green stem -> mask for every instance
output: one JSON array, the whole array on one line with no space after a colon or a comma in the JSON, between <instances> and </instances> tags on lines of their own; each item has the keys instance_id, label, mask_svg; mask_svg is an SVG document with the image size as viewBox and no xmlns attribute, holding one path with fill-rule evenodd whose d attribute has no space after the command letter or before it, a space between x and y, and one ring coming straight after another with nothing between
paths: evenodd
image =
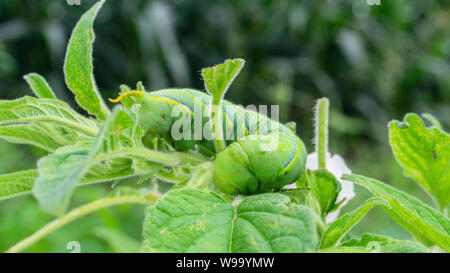
<instances>
[{"instance_id":1,"label":"green stem","mask_svg":"<svg viewBox=\"0 0 450 273\"><path fill-rule=\"evenodd\" d=\"M215 146L216 148L216 152L218 153L225 149L226 145L224 138L223 131L223 124L221 114L222 113L221 104L222 97L220 96L213 96L212 102L212 106L211 117L213 123L212 126Z\"/></svg>"},{"instance_id":2,"label":"green stem","mask_svg":"<svg viewBox=\"0 0 450 273\"><path fill-rule=\"evenodd\" d=\"M329 100L326 98L322 98L317 101L316 108L316 130L315 134L316 142L316 152L318 156L318 169L326 169L326 158L328 151L328 116Z\"/></svg>"},{"instance_id":3,"label":"green stem","mask_svg":"<svg viewBox=\"0 0 450 273\"><path fill-rule=\"evenodd\" d=\"M123 149L100 155L95 158L94 162L99 162L113 158L118 157L125 157L134 156L138 157L154 162L159 163L165 166L176 166L180 164L191 164L202 163L207 159L202 156L197 154L185 152L175 152L167 153L155 151L147 149L139 148L129 148L127 149Z\"/></svg>"},{"instance_id":4,"label":"green stem","mask_svg":"<svg viewBox=\"0 0 450 273\"><path fill-rule=\"evenodd\" d=\"M326 228L326 226L324 222L320 216L315 213L314 214L318 230L319 236L323 236L322 235Z\"/></svg>"},{"instance_id":5,"label":"green stem","mask_svg":"<svg viewBox=\"0 0 450 273\"><path fill-rule=\"evenodd\" d=\"M28 237L19 242L8 250L7 253L16 253L21 251L27 248L49 234L69 223L81 217L104 208L113 206L121 204L131 203L144 204L154 204L159 197L154 194L148 194L144 196L134 195L128 195L109 197L103 198L87 204L77 208L71 211L65 215L52 221L36 232Z\"/></svg>"},{"instance_id":6,"label":"green stem","mask_svg":"<svg viewBox=\"0 0 450 273\"><path fill-rule=\"evenodd\" d=\"M161 169L161 170L158 171L154 176L163 181L175 184L181 183L189 179L189 176L187 175L178 174Z\"/></svg>"}]
</instances>

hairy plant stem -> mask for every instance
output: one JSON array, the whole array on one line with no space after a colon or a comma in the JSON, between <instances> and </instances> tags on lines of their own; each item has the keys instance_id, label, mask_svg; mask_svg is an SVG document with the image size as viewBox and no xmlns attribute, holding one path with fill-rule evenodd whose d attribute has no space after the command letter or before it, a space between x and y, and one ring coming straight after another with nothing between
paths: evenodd
<instances>
[{"instance_id":1,"label":"hairy plant stem","mask_svg":"<svg viewBox=\"0 0 450 273\"><path fill-rule=\"evenodd\" d=\"M218 153L225 149L226 145L223 134L222 117L221 112L222 114L221 103L222 97L220 96L213 96L212 101L212 112L211 110L212 127L213 133L215 146L216 148L216 152Z\"/></svg>"},{"instance_id":2,"label":"hairy plant stem","mask_svg":"<svg viewBox=\"0 0 450 273\"><path fill-rule=\"evenodd\" d=\"M154 176L163 181L175 184L181 183L189 179L189 175L184 174L179 174L172 171L167 171L163 169L162 169L155 173Z\"/></svg>"},{"instance_id":3,"label":"hairy plant stem","mask_svg":"<svg viewBox=\"0 0 450 273\"><path fill-rule=\"evenodd\" d=\"M318 158L318 169L326 169L326 158L328 151L328 114L329 102L328 98L322 98L317 101L315 117L316 117L315 132L315 137L316 151Z\"/></svg>"},{"instance_id":4,"label":"hairy plant stem","mask_svg":"<svg viewBox=\"0 0 450 273\"><path fill-rule=\"evenodd\" d=\"M315 214L316 225L317 223L318 232L319 236L322 236L323 232L325 231L327 227L324 221L320 216L315 213L314 216Z\"/></svg>"},{"instance_id":5,"label":"hairy plant stem","mask_svg":"<svg viewBox=\"0 0 450 273\"><path fill-rule=\"evenodd\" d=\"M94 161L99 162L112 158L117 157L128 157L133 156L137 157L154 162L159 163L165 166L176 166L180 164L192 164L205 162L206 158L198 154L191 153L185 152L173 152L167 153L155 151L147 149L137 148L128 148L115 151L111 152L107 154L102 154L96 157Z\"/></svg>"},{"instance_id":6,"label":"hairy plant stem","mask_svg":"<svg viewBox=\"0 0 450 273\"><path fill-rule=\"evenodd\" d=\"M109 197L103 198L74 209L65 215L52 221L33 234L19 242L6 251L8 253L17 253L27 248L49 234L69 223L79 218L96 211L105 208L122 204L132 203L141 204L154 204L158 200L159 196L153 193L149 194L143 195L128 195Z\"/></svg>"}]
</instances>

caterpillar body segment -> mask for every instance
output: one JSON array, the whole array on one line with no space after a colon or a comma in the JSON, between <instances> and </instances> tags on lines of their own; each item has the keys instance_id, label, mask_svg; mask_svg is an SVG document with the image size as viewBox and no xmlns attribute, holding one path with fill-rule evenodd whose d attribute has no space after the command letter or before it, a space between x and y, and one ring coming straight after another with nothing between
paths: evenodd
<instances>
[{"instance_id":1,"label":"caterpillar body segment","mask_svg":"<svg viewBox=\"0 0 450 273\"><path fill-rule=\"evenodd\" d=\"M239 193L246 194L268 192L294 182L300 177L304 169L306 160L306 149L301 140L292 133L284 130L282 132L263 135L256 140L252 139L250 135L238 140L225 148L222 152L218 153L214 163L215 170L215 179L214 183L217 188L222 191L230 194ZM274 150L264 151L261 147L261 140L267 143L280 141L278 147Z\"/></svg>"},{"instance_id":2,"label":"caterpillar body segment","mask_svg":"<svg viewBox=\"0 0 450 273\"><path fill-rule=\"evenodd\" d=\"M233 194L239 193L246 194L268 192L294 182L299 178L303 172L306 161L306 149L303 143L291 129L256 112L244 109L227 101L223 100L221 105L224 135L228 146L222 151L216 154L214 165L214 184L216 188L226 193ZM147 135L160 136L166 139L177 150L181 151L190 149L197 145L204 151L213 153L215 149L210 127L210 118L211 96L205 93L190 89L167 89L151 92L130 93L129 95L137 97L135 103L140 104L139 113L139 125L143 128ZM189 124L183 127L182 137L174 137L173 128L177 127L178 123ZM200 136L195 132L199 125L201 130ZM125 92L116 101L127 96ZM201 119L195 117L201 113Z\"/></svg>"}]
</instances>

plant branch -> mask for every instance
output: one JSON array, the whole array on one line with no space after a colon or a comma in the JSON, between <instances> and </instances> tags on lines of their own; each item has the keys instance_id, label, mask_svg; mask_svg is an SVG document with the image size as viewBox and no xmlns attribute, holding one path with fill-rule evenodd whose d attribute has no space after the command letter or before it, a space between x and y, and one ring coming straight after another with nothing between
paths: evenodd
<instances>
[{"instance_id":1,"label":"plant branch","mask_svg":"<svg viewBox=\"0 0 450 273\"><path fill-rule=\"evenodd\" d=\"M218 96L213 96L212 103L212 109L211 113L212 125L214 140L215 145L217 154L219 152L220 152L225 149L226 145L224 138L223 131L222 112L221 103L222 97Z\"/></svg>"},{"instance_id":2,"label":"plant branch","mask_svg":"<svg viewBox=\"0 0 450 273\"><path fill-rule=\"evenodd\" d=\"M19 242L8 250L7 253L17 253L27 248L49 234L69 223L86 215L104 208L128 203L145 204L154 204L159 197L153 193L152 194L140 195L128 195L109 197L103 198L74 209L65 215L52 221L36 232L28 237Z\"/></svg>"},{"instance_id":3,"label":"plant branch","mask_svg":"<svg viewBox=\"0 0 450 273\"><path fill-rule=\"evenodd\" d=\"M215 66L202 69L201 73L204 81L207 92L212 96L211 109L212 132L213 134L215 147L217 153L221 152L227 146L224 138L222 116L222 109L221 104L224 96L231 84L246 62L242 59L236 58L237 59L227 60L223 63Z\"/></svg>"},{"instance_id":4,"label":"plant branch","mask_svg":"<svg viewBox=\"0 0 450 273\"><path fill-rule=\"evenodd\" d=\"M315 131L316 129L315 136L316 151L318 158L318 169L326 169L326 158L328 151L328 116L329 100L326 98L322 98L317 101L316 108L315 119L316 117Z\"/></svg>"},{"instance_id":5,"label":"plant branch","mask_svg":"<svg viewBox=\"0 0 450 273\"><path fill-rule=\"evenodd\" d=\"M113 158L135 156L147 160L154 162L159 163L165 166L175 166L181 164L192 164L205 162L206 158L198 154L183 152L175 152L167 153L155 151L147 149L139 148L126 148L97 156L94 161L97 163L103 161Z\"/></svg>"}]
</instances>

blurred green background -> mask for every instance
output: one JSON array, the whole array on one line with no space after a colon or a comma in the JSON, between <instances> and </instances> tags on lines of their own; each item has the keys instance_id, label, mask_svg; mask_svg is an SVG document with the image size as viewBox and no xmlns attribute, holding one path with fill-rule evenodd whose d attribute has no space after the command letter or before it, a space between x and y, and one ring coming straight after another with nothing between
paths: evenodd
<instances>
[{"instance_id":1,"label":"blurred green background","mask_svg":"<svg viewBox=\"0 0 450 273\"><path fill-rule=\"evenodd\" d=\"M450 123L450 1L382 1L380 6L369 6L366 1L232 0L215 0L131 1L107 0L95 23L96 39L94 51L96 80L104 98L116 96L122 83L133 86L141 79L149 91L169 87L189 87L204 89L199 72L201 68L219 63L227 58L242 57L248 62L227 95L227 99L240 104L279 104L281 122L297 121L297 132L311 151L313 106L316 99L325 96L331 99L330 131L330 152L342 154L353 172L375 177L410 193L431 205L431 199L412 180L402 176L402 171L393 158L388 143L386 124L390 119L401 119L406 112L430 113L436 116L448 131ZM66 46L72 29L78 19L95 1L80 0L80 5L68 5L74 0L0 0L0 99L12 99L32 94L21 77L30 72L38 72L47 79L59 97L81 111L74 103L72 95L65 86L62 70ZM69 225L40 241L27 251L68 252L66 246L69 241L80 241L82 252L119 251L135 248L141 237L143 207L128 205L101 211ZM53 218L41 211L31 195L0 202L0 252L49 222ZM0 142L0 173L35 168L36 160L45 153L36 148ZM406 240L411 236L394 223L382 209L375 208L348 236L359 236L364 232L379 233ZM101 197L111 191L111 185L102 184L78 188L71 205L75 206ZM371 194L357 186L357 196L344 208L344 212L357 206Z\"/></svg>"}]
</instances>

